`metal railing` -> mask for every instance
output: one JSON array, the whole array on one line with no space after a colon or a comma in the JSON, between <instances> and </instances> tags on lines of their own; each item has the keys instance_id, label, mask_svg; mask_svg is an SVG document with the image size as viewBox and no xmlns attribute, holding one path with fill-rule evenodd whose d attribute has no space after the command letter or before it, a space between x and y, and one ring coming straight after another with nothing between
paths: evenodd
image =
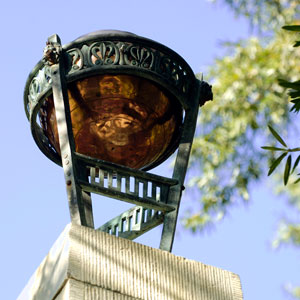
<instances>
[{"instance_id":1,"label":"metal railing","mask_svg":"<svg viewBox=\"0 0 300 300\"><path fill-rule=\"evenodd\" d=\"M164 222L164 213L172 211L176 208L166 203L171 186L178 184L177 180L172 179L133 169L123 166L93 158L77 153L74 155L80 170L85 170L85 176L81 176L80 171L77 177L77 182L84 191L100 194L137 205L111 220L103 225L98 229L107 233L129 239L133 239L160 224Z\"/></svg>"}]
</instances>

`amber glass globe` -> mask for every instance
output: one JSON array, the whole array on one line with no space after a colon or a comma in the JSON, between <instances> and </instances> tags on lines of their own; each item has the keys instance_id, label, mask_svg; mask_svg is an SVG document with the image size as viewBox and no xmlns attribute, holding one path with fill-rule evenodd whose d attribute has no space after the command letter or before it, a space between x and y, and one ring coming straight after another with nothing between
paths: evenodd
<instances>
[{"instance_id":1,"label":"amber glass globe","mask_svg":"<svg viewBox=\"0 0 300 300\"><path fill-rule=\"evenodd\" d=\"M115 163L138 169L150 165L176 144L179 133L179 127L182 121L182 108L176 100L168 96L151 81L130 75L98 75L68 84L68 92L73 132L76 148L76 152ZM50 141L58 153L60 153L59 141L53 99L51 95L46 101L43 107L42 127Z\"/></svg>"}]
</instances>

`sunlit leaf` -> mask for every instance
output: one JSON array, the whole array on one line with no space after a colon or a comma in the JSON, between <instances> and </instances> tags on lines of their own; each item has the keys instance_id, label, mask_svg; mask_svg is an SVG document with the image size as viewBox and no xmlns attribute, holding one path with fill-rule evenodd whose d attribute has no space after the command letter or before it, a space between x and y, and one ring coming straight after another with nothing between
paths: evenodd
<instances>
[{"instance_id":1,"label":"sunlit leaf","mask_svg":"<svg viewBox=\"0 0 300 300\"><path fill-rule=\"evenodd\" d=\"M273 172L283 159L288 153L286 152L284 153L275 160L270 167L268 174L269 177Z\"/></svg>"},{"instance_id":2,"label":"sunlit leaf","mask_svg":"<svg viewBox=\"0 0 300 300\"><path fill-rule=\"evenodd\" d=\"M287 147L286 143L284 141L274 129L269 125L268 124L269 129L274 137L284 146Z\"/></svg>"},{"instance_id":3,"label":"sunlit leaf","mask_svg":"<svg viewBox=\"0 0 300 300\"><path fill-rule=\"evenodd\" d=\"M289 175L290 177L291 161L291 155L289 155L287 160L286 163L284 173L284 185L286 185L288 183Z\"/></svg>"}]
</instances>

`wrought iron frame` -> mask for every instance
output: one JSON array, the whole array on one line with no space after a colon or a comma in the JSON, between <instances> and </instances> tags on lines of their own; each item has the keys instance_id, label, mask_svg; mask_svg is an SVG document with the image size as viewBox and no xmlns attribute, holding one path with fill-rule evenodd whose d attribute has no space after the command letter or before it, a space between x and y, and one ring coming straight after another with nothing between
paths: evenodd
<instances>
[{"instance_id":1,"label":"wrought iron frame","mask_svg":"<svg viewBox=\"0 0 300 300\"><path fill-rule=\"evenodd\" d=\"M59 37L55 35L49 37L43 58L32 71L27 81L24 94L25 111L30 122L32 134L38 146L45 155L56 163L63 166L68 197L71 219L73 223L94 228L91 198L90 193L96 193L131 203L136 204L134 208L128 210L100 227L99 230L122 237L133 239L156 226L163 223L163 228L160 246L162 250L171 251L173 243L182 191L196 125L199 106L212 99L211 86L205 82L197 80L189 65L174 51L156 42L129 33L118 31L100 31L80 38L69 44L62 46ZM157 161L143 170L150 169L160 164L178 148L173 174L171 179L86 156L75 152L75 147L72 128L67 90L67 83L90 76L99 74L129 74L141 77L153 81L179 101L185 112L184 119L178 141ZM46 98L53 93L60 144L61 157L55 150L37 122L37 115Z\"/></svg>"}]
</instances>

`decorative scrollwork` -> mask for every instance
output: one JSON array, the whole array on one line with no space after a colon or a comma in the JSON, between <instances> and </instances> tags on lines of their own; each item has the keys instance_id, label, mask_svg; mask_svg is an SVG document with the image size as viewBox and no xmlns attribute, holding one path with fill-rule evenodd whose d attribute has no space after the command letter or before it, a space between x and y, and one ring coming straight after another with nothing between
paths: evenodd
<instances>
[{"instance_id":1,"label":"decorative scrollwork","mask_svg":"<svg viewBox=\"0 0 300 300\"><path fill-rule=\"evenodd\" d=\"M70 65L71 68L69 72L67 73L72 73L77 71L81 69L82 69L83 65L83 55L81 50L77 48L74 48L67 51L67 52L71 60Z\"/></svg>"},{"instance_id":2,"label":"decorative scrollwork","mask_svg":"<svg viewBox=\"0 0 300 300\"><path fill-rule=\"evenodd\" d=\"M43 66L36 74L31 81L29 85L28 94L28 107L30 111L34 104L37 102L39 95L47 89L48 89L52 82L50 74L50 71L48 66Z\"/></svg>"},{"instance_id":3,"label":"decorative scrollwork","mask_svg":"<svg viewBox=\"0 0 300 300\"><path fill-rule=\"evenodd\" d=\"M120 55L119 50L116 45L112 42L96 42L91 45L89 49L89 61L91 65L113 65L118 63Z\"/></svg>"},{"instance_id":4,"label":"decorative scrollwork","mask_svg":"<svg viewBox=\"0 0 300 300\"><path fill-rule=\"evenodd\" d=\"M180 68L180 66L169 57L165 56L163 56L160 61L158 69L162 76L170 80L172 80L175 85L178 86L180 85L180 80L182 77L182 68Z\"/></svg>"},{"instance_id":5,"label":"decorative scrollwork","mask_svg":"<svg viewBox=\"0 0 300 300\"><path fill-rule=\"evenodd\" d=\"M29 88L29 96L33 102L35 100L40 92L40 84L39 79L38 77L34 77L31 82Z\"/></svg>"},{"instance_id":6,"label":"decorative scrollwork","mask_svg":"<svg viewBox=\"0 0 300 300\"><path fill-rule=\"evenodd\" d=\"M125 60L126 64L143 68L150 69L153 67L154 59L154 54L151 50L144 47L136 46L131 46L127 51L125 55Z\"/></svg>"},{"instance_id":7,"label":"decorative scrollwork","mask_svg":"<svg viewBox=\"0 0 300 300\"><path fill-rule=\"evenodd\" d=\"M141 69L145 72L149 72L150 77L160 78L166 83L168 83L173 92L184 98L190 91L190 87L194 79L194 75L187 65L173 53L169 53L168 50L152 47L148 47L143 44L139 44L132 41L121 41L117 40L113 41L97 41L93 40L84 44L74 45L70 49L66 49L65 55L66 71L67 76L75 74L81 71L87 72L96 68L100 70L102 66L106 68L111 65L118 66L121 72L123 67L127 69L131 68L136 70ZM62 53L59 47L54 43L48 43L45 50L45 55L43 61L44 65L41 65L37 72L32 78L28 88L28 105L29 113L41 94L51 87L50 65L57 61L58 57Z\"/></svg>"}]
</instances>

